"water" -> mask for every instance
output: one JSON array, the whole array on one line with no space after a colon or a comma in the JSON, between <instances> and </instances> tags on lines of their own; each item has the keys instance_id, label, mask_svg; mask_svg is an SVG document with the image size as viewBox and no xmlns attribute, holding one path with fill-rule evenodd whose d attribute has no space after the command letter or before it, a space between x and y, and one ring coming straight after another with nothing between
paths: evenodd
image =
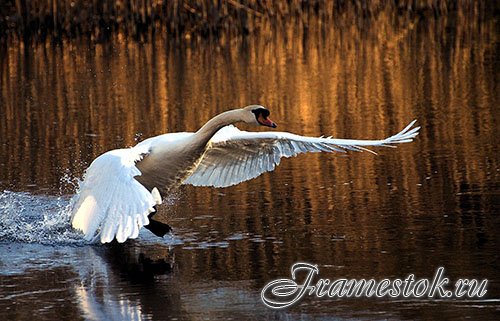
<instances>
[{"instance_id":1,"label":"water","mask_svg":"<svg viewBox=\"0 0 500 321\"><path fill-rule=\"evenodd\" d=\"M495 20L452 17L424 19L396 27L384 16L367 29L329 27L304 29L286 25L276 35L263 31L260 37L174 44L160 37L144 44L117 37L109 43L90 45L82 39L55 47L49 44L29 45L13 42L0 54L0 318L8 320L54 319L161 320L262 320L441 319L497 319L500 308L499 216L500 170L496 138L498 131L498 44ZM377 149L378 157L368 153L305 155L283 161L274 172L224 190L186 186L168 196L158 215L175 229L173 234L160 240L144 229L139 238L120 245L86 244L70 227L70 201L77 180L95 156L110 149L133 145L139 140L166 132L193 131L220 111L257 102L268 106L280 130L314 136L327 135L350 138L382 138L395 133L416 117L422 130L415 142L392 149ZM486 298L475 300L308 299L285 311L270 311L260 301L260 289L274 278L289 277L290 266L299 260L319 264L323 278L397 278L414 272L418 277L431 277L438 266L444 266L449 279L464 277L490 280Z\"/></svg>"}]
</instances>

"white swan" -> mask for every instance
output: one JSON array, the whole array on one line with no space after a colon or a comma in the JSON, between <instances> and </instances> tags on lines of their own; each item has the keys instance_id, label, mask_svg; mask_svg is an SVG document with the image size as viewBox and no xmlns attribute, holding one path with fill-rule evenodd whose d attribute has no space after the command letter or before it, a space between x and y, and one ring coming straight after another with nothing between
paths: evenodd
<instances>
[{"instance_id":1,"label":"white swan","mask_svg":"<svg viewBox=\"0 0 500 321\"><path fill-rule=\"evenodd\" d=\"M95 159L87 170L73 201L72 226L84 232L86 240L92 240L99 236L102 243L111 242L115 237L118 242L123 242L129 238L136 238L141 227L145 226L158 235L162 236L170 229L168 225L150 219L157 204L161 203L160 191L164 196L170 188L183 184L199 186L227 187L256 177L267 171L271 171L279 164L282 157L288 157L307 152L323 152L368 151L365 146L390 146L394 144L410 142L418 133L419 127L412 128L415 120L399 133L383 140L356 140L306 137L284 132L248 132L239 130L230 124L241 122L275 128L276 124L268 118L269 112L265 107L258 105L251 105L244 108L227 111L213 118L194 134L188 132L165 134L147 139L131 148L114 150L105 153Z\"/></svg>"}]
</instances>

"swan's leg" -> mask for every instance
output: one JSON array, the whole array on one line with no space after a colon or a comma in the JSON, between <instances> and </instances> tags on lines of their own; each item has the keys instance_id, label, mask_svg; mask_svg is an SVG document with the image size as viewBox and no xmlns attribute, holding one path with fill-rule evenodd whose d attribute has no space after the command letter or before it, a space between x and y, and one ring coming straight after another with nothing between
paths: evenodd
<instances>
[{"instance_id":1,"label":"swan's leg","mask_svg":"<svg viewBox=\"0 0 500 321\"><path fill-rule=\"evenodd\" d=\"M166 234L172 231L172 228L167 224L157 221L151 218L156 214L156 207L154 207L155 211L150 213L148 216L149 220L149 224L144 226L145 228L149 230L154 234L159 237L163 237Z\"/></svg>"}]
</instances>

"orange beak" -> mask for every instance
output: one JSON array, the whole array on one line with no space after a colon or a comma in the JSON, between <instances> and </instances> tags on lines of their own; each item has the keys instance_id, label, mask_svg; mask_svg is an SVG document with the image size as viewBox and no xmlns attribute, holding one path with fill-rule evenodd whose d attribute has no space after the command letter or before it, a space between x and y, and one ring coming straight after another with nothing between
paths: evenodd
<instances>
[{"instance_id":1,"label":"orange beak","mask_svg":"<svg viewBox=\"0 0 500 321\"><path fill-rule=\"evenodd\" d=\"M262 117L262 115L259 115L258 120L259 123L264 126L275 128L277 127L276 123L274 123L271 119Z\"/></svg>"}]
</instances>

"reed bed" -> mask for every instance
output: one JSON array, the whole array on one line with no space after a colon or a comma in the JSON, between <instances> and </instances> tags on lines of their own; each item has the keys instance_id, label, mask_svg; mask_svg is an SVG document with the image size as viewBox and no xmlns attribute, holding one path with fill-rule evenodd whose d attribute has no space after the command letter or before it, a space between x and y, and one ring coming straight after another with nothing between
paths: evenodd
<instances>
[{"instance_id":1,"label":"reed bed","mask_svg":"<svg viewBox=\"0 0 500 321\"><path fill-rule=\"evenodd\" d=\"M6 0L0 7L0 40L4 41L10 37L26 39L44 40L48 37L56 40L64 37L73 38L88 36L95 40L102 40L119 31L129 36L140 38L147 37L156 32L163 32L170 37L181 38L218 36L222 34L229 35L246 35L262 28L268 28L298 20L307 27L312 18L315 22L351 22L355 19L370 19L377 16L380 12L389 10L400 16L430 15L439 16L458 9L465 11L477 10L481 5L474 1L404 0L385 1L381 0L338 0L334 1L322 0L290 0L284 1L262 0L81 0Z\"/></svg>"}]
</instances>

